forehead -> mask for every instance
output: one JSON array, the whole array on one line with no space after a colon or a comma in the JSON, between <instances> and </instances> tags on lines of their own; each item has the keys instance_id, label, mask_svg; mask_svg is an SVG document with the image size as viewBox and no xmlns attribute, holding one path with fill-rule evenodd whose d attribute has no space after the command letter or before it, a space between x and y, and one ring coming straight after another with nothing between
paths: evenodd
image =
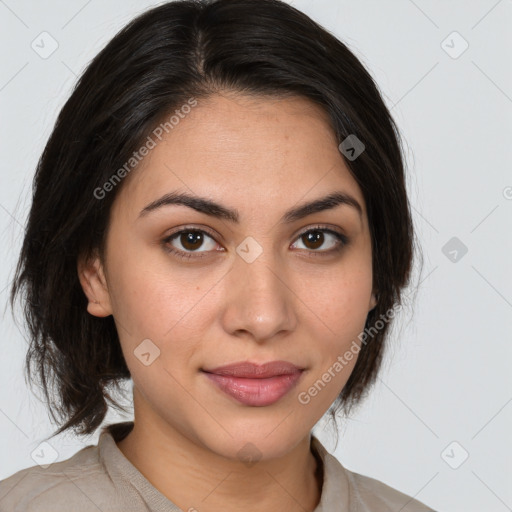
<instances>
[{"instance_id":1,"label":"forehead","mask_svg":"<svg viewBox=\"0 0 512 512\"><path fill-rule=\"evenodd\" d=\"M328 193L335 189L344 191L356 197L364 209L364 200L358 185L346 166L337 146L337 142L326 112L309 100L298 97L283 98L246 96L238 94L217 94L199 102L159 139L153 137L156 145L131 174L127 176L116 201L131 210L130 216L138 214L145 204L163 194L178 190L218 199L226 198L241 211L250 210L261 215L268 209L283 210L295 202Z\"/></svg>"}]
</instances>

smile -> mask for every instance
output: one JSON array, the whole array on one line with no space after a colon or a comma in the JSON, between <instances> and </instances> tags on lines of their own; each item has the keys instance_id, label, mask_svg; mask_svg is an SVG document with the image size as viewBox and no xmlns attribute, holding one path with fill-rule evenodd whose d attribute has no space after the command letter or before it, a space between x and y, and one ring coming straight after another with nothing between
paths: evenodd
<instances>
[{"instance_id":1,"label":"smile","mask_svg":"<svg viewBox=\"0 0 512 512\"><path fill-rule=\"evenodd\" d=\"M304 370L290 363L280 361L276 361L262 365L256 365L252 363L238 363L209 370L201 370L216 387L242 404L250 406L265 406L273 404L282 398L296 386L302 375Z\"/></svg>"}]
</instances>

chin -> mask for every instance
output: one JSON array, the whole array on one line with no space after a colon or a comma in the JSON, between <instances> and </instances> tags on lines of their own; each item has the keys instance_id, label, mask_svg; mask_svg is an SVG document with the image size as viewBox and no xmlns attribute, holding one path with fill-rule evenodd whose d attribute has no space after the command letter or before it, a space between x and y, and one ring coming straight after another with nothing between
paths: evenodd
<instances>
[{"instance_id":1,"label":"chin","mask_svg":"<svg viewBox=\"0 0 512 512\"><path fill-rule=\"evenodd\" d=\"M251 465L251 461L263 461L282 457L295 448L311 432L305 426L304 420L291 423L284 420L289 413L284 412L279 415L273 415L271 419L262 419L258 421L254 419L249 420L245 418L233 423L227 422L223 424L224 429L220 427L214 431L203 432L199 436L203 445L215 453L228 459L241 461ZM295 417L291 413L288 418ZM300 429L295 425L301 425Z\"/></svg>"}]
</instances>

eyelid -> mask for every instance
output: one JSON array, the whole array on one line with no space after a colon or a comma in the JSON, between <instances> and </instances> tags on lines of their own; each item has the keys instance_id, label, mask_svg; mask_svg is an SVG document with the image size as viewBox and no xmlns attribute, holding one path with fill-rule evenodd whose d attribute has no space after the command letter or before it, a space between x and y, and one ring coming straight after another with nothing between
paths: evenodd
<instances>
[{"instance_id":1,"label":"eyelid","mask_svg":"<svg viewBox=\"0 0 512 512\"><path fill-rule=\"evenodd\" d=\"M176 228L168 234L164 236L164 240L168 240L174 236L183 232L188 232L192 231L199 232L203 232L209 235L211 238L216 239L217 237L224 240L224 237L218 233L205 226L199 225L187 225L183 226L180 226Z\"/></svg>"},{"instance_id":2,"label":"eyelid","mask_svg":"<svg viewBox=\"0 0 512 512\"><path fill-rule=\"evenodd\" d=\"M320 231L324 231L332 233L339 235L348 240L348 238L340 227L335 226L331 224L324 224L319 223L309 226L311 227L303 228L297 232L294 236L294 240L301 236L311 231L315 231L316 230Z\"/></svg>"},{"instance_id":3,"label":"eyelid","mask_svg":"<svg viewBox=\"0 0 512 512\"><path fill-rule=\"evenodd\" d=\"M213 238L220 237L218 238L225 239L221 234L216 232L205 226L201 225L186 225L184 226L180 226L175 229L163 238L168 239L175 235L184 231L198 231L206 233ZM336 226L329 224L315 224L311 226L306 228L302 228L295 234L293 240L295 241L299 237L310 231L321 230L330 231L334 233L342 236L348 238L344 233L342 229Z\"/></svg>"}]
</instances>

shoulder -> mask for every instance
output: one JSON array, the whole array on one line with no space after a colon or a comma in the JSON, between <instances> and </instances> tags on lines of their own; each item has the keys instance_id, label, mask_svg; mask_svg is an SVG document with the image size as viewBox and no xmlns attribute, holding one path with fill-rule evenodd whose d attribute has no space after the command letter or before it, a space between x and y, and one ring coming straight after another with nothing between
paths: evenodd
<instances>
[{"instance_id":1,"label":"shoulder","mask_svg":"<svg viewBox=\"0 0 512 512\"><path fill-rule=\"evenodd\" d=\"M379 512L400 510L403 512L435 512L434 510L423 503L378 480L349 470L344 468L349 482L351 499L359 505L365 505L364 510L374 510ZM355 509L360 510L357 506Z\"/></svg>"},{"instance_id":2,"label":"shoulder","mask_svg":"<svg viewBox=\"0 0 512 512\"><path fill-rule=\"evenodd\" d=\"M324 476L324 482L322 492L322 510L329 510L339 508L352 512L436 512L423 503L374 478L369 477L347 469L336 457L327 451L317 437L313 436L312 441L313 452L317 454L323 462Z\"/></svg>"},{"instance_id":3,"label":"shoulder","mask_svg":"<svg viewBox=\"0 0 512 512\"><path fill-rule=\"evenodd\" d=\"M82 449L66 460L55 463L48 466L34 466L19 471L0 482L0 512L46 512L50 510L57 512L72 510L77 512L91 509L92 501L100 488L105 486L105 472L99 460L97 446L89 446Z\"/></svg>"}]
</instances>

